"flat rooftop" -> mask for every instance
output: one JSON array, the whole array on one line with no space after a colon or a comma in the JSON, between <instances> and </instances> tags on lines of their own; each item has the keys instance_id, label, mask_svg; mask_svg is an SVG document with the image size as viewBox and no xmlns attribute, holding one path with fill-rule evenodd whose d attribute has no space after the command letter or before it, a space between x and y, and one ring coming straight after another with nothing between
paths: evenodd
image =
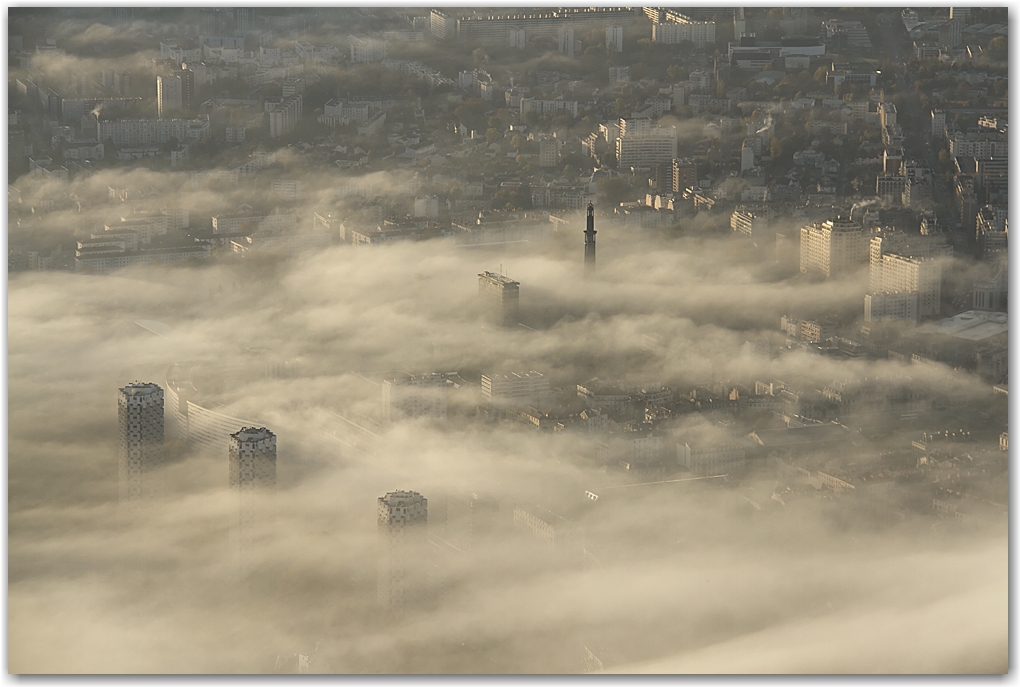
<instances>
[{"instance_id":1,"label":"flat rooftop","mask_svg":"<svg viewBox=\"0 0 1020 687\"><path fill-rule=\"evenodd\" d=\"M937 334L977 342L1008 332L1008 313L974 310L969 310L936 322L929 323L918 327L916 331L923 334Z\"/></svg>"}]
</instances>

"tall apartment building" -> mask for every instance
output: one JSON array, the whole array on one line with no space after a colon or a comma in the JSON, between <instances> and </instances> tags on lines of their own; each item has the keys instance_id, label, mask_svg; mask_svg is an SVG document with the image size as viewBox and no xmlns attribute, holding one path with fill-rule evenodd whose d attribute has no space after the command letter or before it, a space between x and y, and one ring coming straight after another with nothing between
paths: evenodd
<instances>
[{"instance_id":1,"label":"tall apartment building","mask_svg":"<svg viewBox=\"0 0 1020 687\"><path fill-rule=\"evenodd\" d=\"M181 70L176 76L181 79L181 98L183 110L189 112L198 104L195 100L195 72L183 66Z\"/></svg>"},{"instance_id":2,"label":"tall apartment building","mask_svg":"<svg viewBox=\"0 0 1020 687\"><path fill-rule=\"evenodd\" d=\"M823 274L827 279L852 271L857 265L866 263L868 259L868 249L867 238L860 224L844 218L838 218L806 226L801 229L800 260L800 272L805 273L813 272Z\"/></svg>"},{"instance_id":3,"label":"tall apartment building","mask_svg":"<svg viewBox=\"0 0 1020 687\"><path fill-rule=\"evenodd\" d=\"M430 13L430 31L435 39L442 40L446 40L455 36L456 30L456 20L448 14L438 9L432 9Z\"/></svg>"},{"instance_id":4,"label":"tall apartment building","mask_svg":"<svg viewBox=\"0 0 1020 687\"><path fill-rule=\"evenodd\" d=\"M869 240L869 293L865 300L865 320L870 322L882 319L902 319L915 321L919 318L938 314L941 294L942 258L951 257L954 251L943 235L921 236L895 231L883 231Z\"/></svg>"},{"instance_id":5,"label":"tall apartment building","mask_svg":"<svg viewBox=\"0 0 1020 687\"><path fill-rule=\"evenodd\" d=\"M539 143L539 166L545 168L556 167L559 161L560 141L554 137L543 138Z\"/></svg>"},{"instance_id":6,"label":"tall apartment building","mask_svg":"<svg viewBox=\"0 0 1020 687\"><path fill-rule=\"evenodd\" d=\"M567 57L573 59L578 46L575 37L574 26L560 26L557 31L558 45L558 51Z\"/></svg>"},{"instance_id":7,"label":"tall apartment building","mask_svg":"<svg viewBox=\"0 0 1020 687\"><path fill-rule=\"evenodd\" d=\"M377 523L380 541L380 554L377 581L377 596L379 604L390 610L399 611L419 600L425 591L426 575L424 554L427 544L428 501L420 493L412 491L393 491L377 499Z\"/></svg>"},{"instance_id":8,"label":"tall apartment building","mask_svg":"<svg viewBox=\"0 0 1020 687\"><path fill-rule=\"evenodd\" d=\"M931 136L934 138L940 139L944 137L946 130L946 115L944 111L936 109L932 109L931 112Z\"/></svg>"},{"instance_id":9,"label":"tall apartment building","mask_svg":"<svg viewBox=\"0 0 1020 687\"><path fill-rule=\"evenodd\" d=\"M514 372L500 375L481 375L481 386L483 398L489 403L495 405L520 405L537 403L542 393L547 392L550 388L548 378L536 371L532 371L521 373Z\"/></svg>"},{"instance_id":10,"label":"tall apartment building","mask_svg":"<svg viewBox=\"0 0 1020 687\"><path fill-rule=\"evenodd\" d=\"M1008 223L1007 208L1003 206L990 206L986 205L978 210L975 220L975 237L983 255L999 251L1008 251Z\"/></svg>"},{"instance_id":11,"label":"tall apartment building","mask_svg":"<svg viewBox=\"0 0 1020 687\"><path fill-rule=\"evenodd\" d=\"M161 119L167 118L174 114L179 114L183 109L183 82L181 76L157 76L157 116Z\"/></svg>"},{"instance_id":12,"label":"tall apartment building","mask_svg":"<svg viewBox=\"0 0 1020 687\"><path fill-rule=\"evenodd\" d=\"M387 420L394 421L404 418L426 417L445 422L447 414L447 380L443 375L435 373L417 375L405 374L384 380L382 384L382 399L383 413Z\"/></svg>"},{"instance_id":13,"label":"tall apartment building","mask_svg":"<svg viewBox=\"0 0 1020 687\"><path fill-rule=\"evenodd\" d=\"M293 95L284 99L269 111L270 136L274 138L285 135L293 130L303 115L303 99L301 95Z\"/></svg>"},{"instance_id":14,"label":"tall apartment building","mask_svg":"<svg viewBox=\"0 0 1020 687\"><path fill-rule=\"evenodd\" d=\"M519 282L514 281L502 275L486 271L478 275L479 279L479 297L490 321L503 327L516 327L519 322Z\"/></svg>"},{"instance_id":15,"label":"tall apartment building","mask_svg":"<svg viewBox=\"0 0 1020 687\"><path fill-rule=\"evenodd\" d=\"M660 162L656 167L656 186L658 191L663 194L673 194L682 193L685 189L697 186L697 165L693 160L675 158L668 161Z\"/></svg>"},{"instance_id":16,"label":"tall apartment building","mask_svg":"<svg viewBox=\"0 0 1020 687\"><path fill-rule=\"evenodd\" d=\"M731 215L730 224L733 231L755 240L766 238L772 231L771 213L740 206Z\"/></svg>"},{"instance_id":17,"label":"tall apartment building","mask_svg":"<svg viewBox=\"0 0 1020 687\"><path fill-rule=\"evenodd\" d=\"M653 167L659 163L668 161L677 157L677 137L675 128L652 127L648 119L620 119L620 136L615 140L618 168L637 167Z\"/></svg>"},{"instance_id":18,"label":"tall apartment building","mask_svg":"<svg viewBox=\"0 0 1020 687\"><path fill-rule=\"evenodd\" d=\"M622 53L623 49L624 33L623 26L613 25L606 28L606 46L607 54L618 53Z\"/></svg>"},{"instance_id":19,"label":"tall apartment building","mask_svg":"<svg viewBox=\"0 0 1020 687\"><path fill-rule=\"evenodd\" d=\"M277 436L267 428L245 427L229 435L228 454L228 486L233 503L231 509L230 537L236 575L243 578L248 574L254 545L260 530L265 523L264 517L259 508L259 500L275 488L277 471Z\"/></svg>"},{"instance_id":20,"label":"tall apartment building","mask_svg":"<svg viewBox=\"0 0 1020 687\"><path fill-rule=\"evenodd\" d=\"M153 383L134 382L120 389L118 397L119 443L119 495L122 502L162 496L165 491L160 471L164 462L164 393L161 387Z\"/></svg>"}]
</instances>

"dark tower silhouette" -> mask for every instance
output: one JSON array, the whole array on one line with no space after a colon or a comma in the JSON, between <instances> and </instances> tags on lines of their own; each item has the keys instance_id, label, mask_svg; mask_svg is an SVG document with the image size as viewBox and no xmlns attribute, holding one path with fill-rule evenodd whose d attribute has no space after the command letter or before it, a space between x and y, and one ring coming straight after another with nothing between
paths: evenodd
<instances>
[{"instance_id":1,"label":"dark tower silhouette","mask_svg":"<svg viewBox=\"0 0 1020 687\"><path fill-rule=\"evenodd\" d=\"M595 272L596 258L596 251L595 236L597 232L594 228L594 207L592 203L589 203L587 211L587 227L584 232L585 238L585 269L587 274L592 274Z\"/></svg>"}]
</instances>

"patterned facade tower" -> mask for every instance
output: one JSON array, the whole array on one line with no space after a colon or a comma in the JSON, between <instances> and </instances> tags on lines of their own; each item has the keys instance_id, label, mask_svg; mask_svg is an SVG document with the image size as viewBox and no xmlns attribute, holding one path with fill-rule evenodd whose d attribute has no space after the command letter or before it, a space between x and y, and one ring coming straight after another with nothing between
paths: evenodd
<instances>
[{"instance_id":1,"label":"patterned facade tower","mask_svg":"<svg viewBox=\"0 0 1020 687\"><path fill-rule=\"evenodd\" d=\"M381 606L398 612L423 597L425 590L427 575L425 555L427 544L427 499L417 492L409 491L395 491L378 498L378 526L381 542L381 554L378 573L378 599Z\"/></svg>"},{"instance_id":2,"label":"patterned facade tower","mask_svg":"<svg viewBox=\"0 0 1020 687\"><path fill-rule=\"evenodd\" d=\"M233 501L230 532L231 544L238 575L245 578L249 570L250 555L263 518L260 517L259 500L274 489L276 484L277 438L269 429L248 427L230 435L228 454L229 458L229 488Z\"/></svg>"},{"instance_id":3,"label":"patterned facade tower","mask_svg":"<svg viewBox=\"0 0 1020 687\"><path fill-rule=\"evenodd\" d=\"M155 383L134 382L120 389L118 397L118 411L120 435L119 450L119 492L121 502L127 502L164 496L165 490L160 470L164 462L164 390Z\"/></svg>"},{"instance_id":4,"label":"patterned facade tower","mask_svg":"<svg viewBox=\"0 0 1020 687\"><path fill-rule=\"evenodd\" d=\"M594 206L590 202L587 209L587 226L584 232L585 238L585 268L586 274L594 274L596 263L596 241L595 236L597 232L594 228Z\"/></svg>"}]
</instances>

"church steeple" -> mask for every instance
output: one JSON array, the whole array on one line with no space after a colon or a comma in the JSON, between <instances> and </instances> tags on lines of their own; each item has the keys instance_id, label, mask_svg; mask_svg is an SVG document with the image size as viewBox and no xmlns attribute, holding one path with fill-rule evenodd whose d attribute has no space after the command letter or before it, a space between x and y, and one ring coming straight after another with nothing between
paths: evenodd
<instances>
[{"instance_id":1,"label":"church steeple","mask_svg":"<svg viewBox=\"0 0 1020 687\"><path fill-rule=\"evenodd\" d=\"M594 274L596 263L596 249L595 236L597 232L594 228L594 206L590 202L587 209L587 227L584 232L585 238L585 268L586 274Z\"/></svg>"}]
</instances>

